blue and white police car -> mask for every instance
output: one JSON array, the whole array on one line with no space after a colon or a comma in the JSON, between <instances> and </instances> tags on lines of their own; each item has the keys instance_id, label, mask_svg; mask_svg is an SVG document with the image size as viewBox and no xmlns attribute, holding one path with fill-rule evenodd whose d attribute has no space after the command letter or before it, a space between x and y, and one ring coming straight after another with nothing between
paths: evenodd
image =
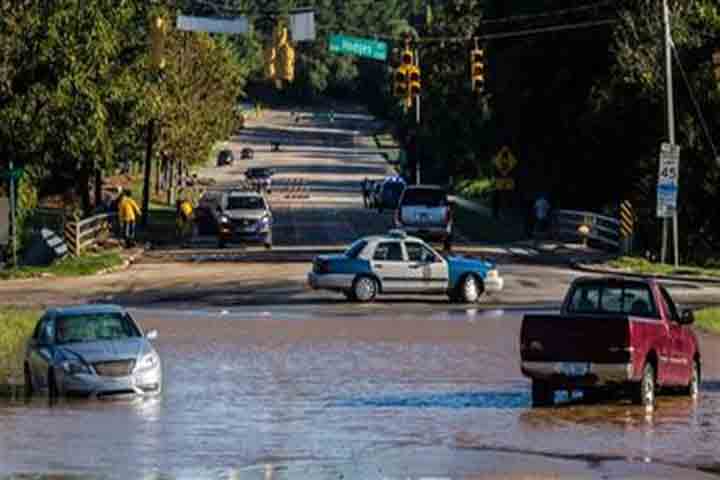
<instances>
[{"instance_id":1,"label":"blue and white police car","mask_svg":"<svg viewBox=\"0 0 720 480\"><path fill-rule=\"evenodd\" d=\"M357 240L341 255L322 255L314 258L312 271L308 275L308 282L313 289L322 289L341 292L349 299L364 302L372 301L379 293L408 293L447 294L451 301L473 303L478 302L484 292L498 292L502 290L504 282L493 261L456 256L442 256L419 238L409 236L399 230L391 230L387 235L371 236Z\"/></svg>"}]
</instances>

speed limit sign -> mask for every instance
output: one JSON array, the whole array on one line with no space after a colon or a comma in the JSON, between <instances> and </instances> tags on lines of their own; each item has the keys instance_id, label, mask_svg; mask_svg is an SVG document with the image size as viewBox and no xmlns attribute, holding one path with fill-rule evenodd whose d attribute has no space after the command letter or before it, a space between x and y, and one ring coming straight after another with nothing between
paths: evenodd
<instances>
[{"instance_id":1,"label":"speed limit sign","mask_svg":"<svg viewBox=\"0 0 720 480\"><path fill-rule=\"evenodd\" d=\"M678 145L674 145L667 143L663 143L661 147L659 167L658 185L678 185L679 167L680 148Z\"/></svg>"}]
</instances>

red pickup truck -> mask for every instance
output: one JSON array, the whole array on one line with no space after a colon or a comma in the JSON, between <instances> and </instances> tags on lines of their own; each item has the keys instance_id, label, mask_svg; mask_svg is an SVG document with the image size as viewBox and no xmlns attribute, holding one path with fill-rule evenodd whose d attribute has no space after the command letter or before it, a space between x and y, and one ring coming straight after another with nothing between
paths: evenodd
<instances>
[{"instance_id":1,"label":"red pickup truck","mask_svg":"<svg viewBox=\"0 0 720 480\"><path fill-rule=\"evenodd\" d=\"M606 390L621 390L632 395L633 402L651 409L654 405L656 392L661 388L675 388L697 398L701 374L701 358L697 339L690 326L695 319L692 310L679 311L665 288L653 280L632 280L620 278L578 278L572 284L564 301L559 315L524 315L520 337L521 371L532 380L532 406L545 406L553 404L555 390L583 390L584 394L592 397Z\"/></svg>"}]
</instances>

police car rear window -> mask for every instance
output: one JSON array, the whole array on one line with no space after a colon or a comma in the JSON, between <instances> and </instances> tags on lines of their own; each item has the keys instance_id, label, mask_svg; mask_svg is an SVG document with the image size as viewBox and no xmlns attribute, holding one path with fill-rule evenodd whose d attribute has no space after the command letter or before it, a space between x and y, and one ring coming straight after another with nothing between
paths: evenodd
<instances>
[{"instance_id":1,"label":"police car rear window","mask_svg":"<svg viewBox=\"0 0 720 480\"><path fill-rule=\"evenodd\" d=\"M353 243L348 249L345 253L345 256L349 258L357 258L360 253L365 247L367 244L367 242L363 240L360 240Z\"/></svg>"}]
</instances>

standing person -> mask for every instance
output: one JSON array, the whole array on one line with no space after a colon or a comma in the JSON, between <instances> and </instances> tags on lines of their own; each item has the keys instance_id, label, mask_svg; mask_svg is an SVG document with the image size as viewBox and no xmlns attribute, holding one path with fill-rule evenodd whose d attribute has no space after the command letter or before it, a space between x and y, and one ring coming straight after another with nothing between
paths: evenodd
<instances>
[{"instance_id":1,"label":"standing person","mask_svg":"<svg viewBox=\"0 0 720 480\"><path fill-rule=\"evenodd\" d=\"M122 198L119 204L119 209L118 213L121 224L122 235L127 248L135 245L135 236L137 219L140 215L141 211L139 207L132 197L132 194L130 190L125 190Z\"/></svg>"},{"instance_id":2,"label":"standing person","mask_svg":"<svg viewBox=\"0 0 720 480\"><path fill-rule=\"evenodd\" d=\"M544 234L547 228L547 223L549 218L550 204L542 193L536 200L534 206L534 210L536 222L537 231Z\"/></svg>"},{"instance_id":3,"label":"standing person","mask_svg":"<svg viewBox=\"0 0 720 480\"><path fill-rule=\"evenodd\" d=\"M192 202L186 198L176 201L176 224L178 237L182 245L184 245L186 240L191 236L192 232L193 210Z\"/></svg>"},{"instance_id":4,"label":"standing person","mask_svg":"<svg viewBox=\"0 0 720 480\"><path fill-rule=\"evenodd\" d=\"M366 176L362 182L362 191L364 208L368 208L369 204L368 205L369 195L369 180Z\"/></svg>"}]
</instances>

